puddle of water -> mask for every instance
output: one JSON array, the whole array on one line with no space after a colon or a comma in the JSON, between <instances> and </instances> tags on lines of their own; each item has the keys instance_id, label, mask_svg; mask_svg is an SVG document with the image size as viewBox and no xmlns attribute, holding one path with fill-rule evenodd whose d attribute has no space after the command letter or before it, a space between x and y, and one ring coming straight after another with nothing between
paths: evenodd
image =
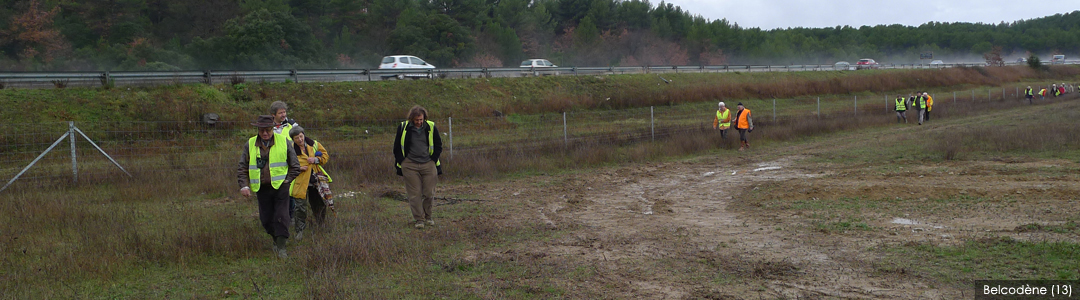
<instances>
[{"instance_id":1,"label":"puddle of water","mask_svg":"<svg viewBox=\"0 0 1080 300\"><path fill-rule=\"evenodd\" d=\"M894 218L891 223L895 224L908 225L916 225L921 224L916 221L908 219L900 218Z\"/></svg>"},{"instance_id":2,"label":"puddle of water","mask_svg":"<svg viewBox=\"0 0 1080 300\"><path fill-rule=\"evenodd\" d=\"M894 224L907 225L924 225L914 220L902 218L895 218L890 222ZM945 228L944 226L936 225L934 225L930 226L935 229L941 229Z\"/></svg>"}]
</instances>

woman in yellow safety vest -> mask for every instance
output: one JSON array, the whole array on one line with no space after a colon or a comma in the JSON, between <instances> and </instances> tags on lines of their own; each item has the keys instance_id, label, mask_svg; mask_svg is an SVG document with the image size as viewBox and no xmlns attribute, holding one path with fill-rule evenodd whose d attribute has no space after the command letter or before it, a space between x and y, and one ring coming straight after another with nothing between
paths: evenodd
<instances>
[{"instance_id":1,"label":"woman in yellow safety vest","mask_svg":"<svg viewBox=\"0 0 1080 300\"><path fill-rule=\"evenodd\" d=\"M293 224L295 228L295 239L301 239L304 231L307 227L307 223L309 208L315 223L320 224L324 221L327 207L333 209L333 202L328 183L332 181L323 167L329 160L329 154L322 144L306 136L303 128L298 125L293 125L288 133L293 142L292 146L297 155L301 172L292 183L290 193L294 205L293 214Z\"/></svg>"},{"instance_id":2,"label":"woman in yellow safety vest","mask_svg":"<svg viewBox=\"0 0 1080 300\"><path fill-rule=\"evenodd\" d=\"M897 119L898 123L902 121L907 124L906 111L907 107L906 102L907 99L899 94L895 100L895 110L897 114Z\"/></svg>"},{"instance_id":3,"label":"woman in yellow safety vest","mask_svg":"<svg viewBox=\"0 0 1080 300\"><path fill-rule=\"evenodd\" d=\"M726 140L726 131L730 126L730 110L726 108L725 102L719 102L719 108L716 112L716 117L713 125L714 129L720 130L721 135L722 139Z\"/></svg>"}]
</instances>

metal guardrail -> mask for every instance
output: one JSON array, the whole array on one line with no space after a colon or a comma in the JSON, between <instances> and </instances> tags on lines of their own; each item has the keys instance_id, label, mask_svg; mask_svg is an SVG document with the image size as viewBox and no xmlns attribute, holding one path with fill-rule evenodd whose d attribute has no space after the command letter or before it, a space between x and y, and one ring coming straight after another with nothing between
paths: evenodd
<instances>
[{"instance_id":1,"label":"metal guardrail","mask_svg":"<svg viewBox=\"0 0 1080 300\"><path fill-rule=\"evenodd\" d=\"M207 84L253 82L290 82L312 81L316 82L371 81L397 79L423 79L489 77L515 77L557 75L585 75L616 74L762 72L819 71L856 70L856 65L831 65L721 65L675 66L613 67L579 67L523 68L511 67L489 68L409 69L349 69L327 70L281 70L247 71L214 70L198 71L156 71L138 72L134 71L112 72L107 71L85 72L0 72L0 88L42 88L116 86L136 86L202 83ZM875 69L922 69L984 66L984 63L961 63L957 64L878 64ZM1078 64L1075 60L1064 64ZM1007 63L1007 65L1016 65L1024 63Z\"/></svg>"}]
</instances>

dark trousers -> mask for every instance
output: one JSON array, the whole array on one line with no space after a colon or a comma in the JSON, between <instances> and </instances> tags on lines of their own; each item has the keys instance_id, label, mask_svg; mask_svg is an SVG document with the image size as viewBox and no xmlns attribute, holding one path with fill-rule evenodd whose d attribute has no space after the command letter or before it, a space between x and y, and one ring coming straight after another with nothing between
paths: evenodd
<instances>
[{"instance_id":1,"label":"dark trousers","mask_svg":"<svg viewBox=\"0 0 1080 300\"><path fill-rule=\"evenodd\" d=\"M722 139L726 140L726 133L727 129L721 129L719 130L721 135Z\"/></svg>"},{"instance_id":2,"label":"dark trousers","mask_svg":"<svg viewBox=\"0 0 1080 300\"><path fill-rule=\"evenodd\" d=\"M295 232L301 232L307 228L309 215L313 217L315 223L321 224L325 220L326 210L325 201L319 193L317 187L312 186L308 186L307 191L307 199L291 198L294 204L293 211L293 224Z\"/></svg>"},{"instance_id":3,"label":"dark trousers","mask_svg":"<svg viewBox=\"0 0 1080 300\"><path fill-rule=\"evenodd\" d=\"M927 122L930 118L930 111L929 106L925 111L925 119Z\"/></svg>"},{"instance_id":4,"label":"dark trousers","mask_svg":"<svg viewBox=\"0 0 1080 300\"><path fill-rule=\"evenodd\" d=\"M262 184L257 194L260 221L266 233L273 237L289 237L289 224L291 224L290 209L290 199L288 191L288 185L283 183L280 189L273 189L270 184Z\"/></svg>"},{"instance_id":5,"label":"dark trousers","mask_svg":"<svg viewBox=\"0 0 1080 300\"><path fill-rule=\"evenodd\" d=\"M739 133L740 137L740 141L743 141L748 142L747 135L747 129L737 129Z\"/></svg>"}]
</instances>

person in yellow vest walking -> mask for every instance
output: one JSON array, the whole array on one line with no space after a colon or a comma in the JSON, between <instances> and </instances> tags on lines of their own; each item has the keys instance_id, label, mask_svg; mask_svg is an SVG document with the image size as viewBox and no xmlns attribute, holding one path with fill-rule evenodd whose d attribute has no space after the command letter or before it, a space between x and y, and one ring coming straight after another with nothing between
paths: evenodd
<instances>
[{"instance_id":1,"label":"person in yellow vest walking","mask_svg":"<svg viewBox=\"0 0 1080 300\"><path fill-rule=\"evenodd\" d=\"M1029 101L1029 105L1032 104L1033 104L1033 100L1034 96L1032 87L1031 86L1027 86L1027 87L1025 90L1025 98Z\"/></svg>"},{"instance_id":2,"label":"person in yellow vest walking","mask_svg":"<svg viewBox=\"0 0 1080 300\"><path fill-rule=\"evenodd\" d=\"M927 92L923 92L923 96L926 102L925 120L928 121L930 117L930 112L932 111L933 103L933 99Z\"/></svg>"},{"instance_id":3,"label":"person in yellow vest walking","mask_svg":"<svg viewBox=\"0 0 1080 300\"><path fill-rule=\"evenodd\" d=\"M913 106L918 112L918 123L920 126L924 122L924 118L926 114L927 105L926 101L926 97L925 97L920 93L916 93L915 99L915 103Z\"/></svg>"},{"instance_id":4,"label":"person in yellow vest walking","mask_svg":"<svg viewBox=\"0 0 1080 300\"><path fill-rule=\"evenodd\" d=\"M304 231L308 226L308 216L309 208L315 224L322 224L325 219L327 206L333 210L333 202L328 183L332 181L323 166L329 161L329 154L322 144L315 140L307 137L302 127L296 125L291 127L288 133L293 142L292 146L300 164L300 172L290 187L290 195L295 206L293 212L294 240L302 239Z\"/></svg>"},{"instance_id":5,"label":"person in yellow vest walking","mask_svg":"<svg viewBox=\"0 0 1080 300\"><path fill-rule=\"evenodd\" d=\"M408 200L414 221L414 227L418 229L435 225L431 212L435 189L438 179L438 175L442 174L441 165L439 160L442 150L441 138L434 122L428 120L428 112L423 107L415 106L408 113L407 120L400 123L397 129L393 149L396 161L397 174L403 177Z\"/></svg>"},{"instance_id":6,"label":"person in yellow vest walking","mask_svg":"<svg viewBox=\"0 0 1080 300\"><path fill-rule=\"evenodd\" d=\"M734 117L733 122L740 135L740 140L741 144L739 151L751 148L747 137L748 132L752 132L754 127L753 124L750 110L745 108L741 102L737 104L737 110Z\"/></svg>"},{"instance_id":7,"label":"person in yellow vest walking","mask_svg":"<svg viewBox=\"0 0 1080 300\"><path fill-rule=\"evenodd\" d=\"M1045 97L1047 93L1046 91L1047 91L1045 87L1043 89L1042 87L1039 93L1040 97L1040 101L1041 100L1045 99Z\"/></svg>"},{"instance_id":8,"label":"person in yellow vest walking","mask_svg":"<svg viewBox=\"0 0 1080 300\"><path fill-rule=\"evenodd\" d=\"M726 141L726 130L730 127L731 123L730 110L726 108L725 102L718 102L719 108L716 112L716 116L713 125L714 129L719 129L722 139Z\"/></svg>"},{"instance_id":9,"label":"person in yellow vest walking","mask_svg":"<svg viewBox=\"0 0 1080 300\"><path fill-rule=\"evenodd\" d=\"M260 115L252 125L258 128L258 134L250 138L244 145L237 172L241 195L248 198L254 193L257 198L260 221L266 233L272 236L275 254L282 259L287 257L285 247L289 234L289 227L291 223L289 189L293 181L300 172L300 165L291 143L285 135L275 134L273 130L276 124L272 115Z\"/></svg>"},{"instance_id":10,"label":"person in yellow vest walking","mask_svg":"<svg viewBox=\"0 0 1080 300\"><path fill-rule=\"evenodd\" d=\"M901 95L897 95L897 99L895 99L895 110L897 114L897 122L899 123L902 121L907 124L906 112L907 108L906 98Z\"/></svg>"}]
</instances>

